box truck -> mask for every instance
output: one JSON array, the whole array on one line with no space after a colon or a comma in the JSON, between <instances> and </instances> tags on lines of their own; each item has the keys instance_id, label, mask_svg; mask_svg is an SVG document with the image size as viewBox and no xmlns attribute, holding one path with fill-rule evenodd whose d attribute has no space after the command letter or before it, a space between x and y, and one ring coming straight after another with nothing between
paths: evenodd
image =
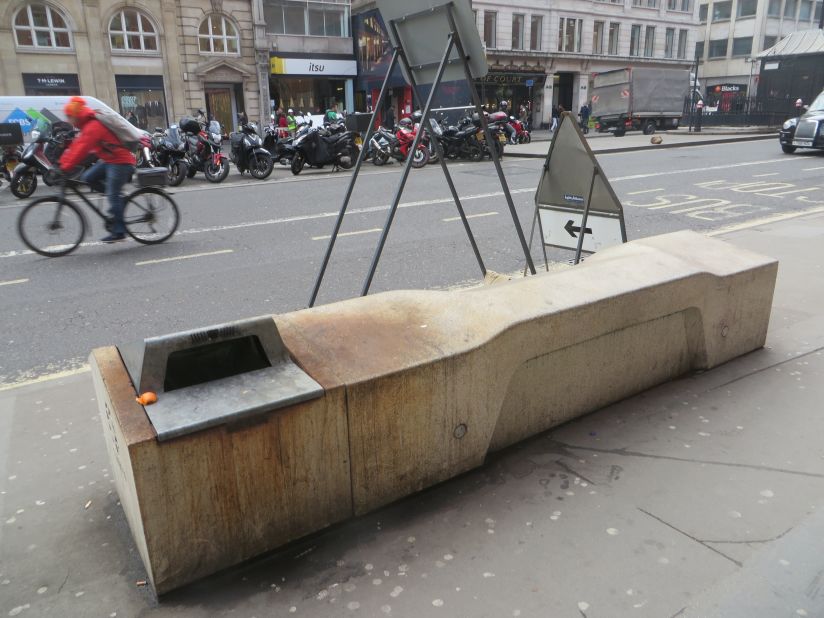
<instances>
[{"instance_id":1,"label":"box truck","mask_svg":"<svg viewBox=\"0 0 824 618\"><path fill-rule=\"evenodd\" d=\"M595 119L596 129L603 132L610 131L620 138L628 130L641 130L647 135L659 130L678 128L683 113L685 101L690 92L689 69L639 67L619 69L595 74L591 96L591 115Z\"/></svg>"}]
</instances>

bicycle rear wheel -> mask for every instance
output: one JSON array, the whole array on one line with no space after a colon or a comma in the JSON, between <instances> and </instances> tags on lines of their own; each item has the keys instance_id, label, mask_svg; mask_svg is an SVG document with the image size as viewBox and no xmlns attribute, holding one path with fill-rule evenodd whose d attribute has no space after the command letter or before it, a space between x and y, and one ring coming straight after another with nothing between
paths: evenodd
<instances>
[{"instance_id":1,"label":"bicycle rear wheel","mask_svg":"<svg viewBox=\"0 0 824 618\"><path fill-rule=\"evenodd\" d=\"M173 199L163 190L153 187L145 187L133 192L125 197L124 216L124 221L127 233L135 240L144 244L154 244L163 242L172 236L176 230L179 222L179 211Z\"/></svg>"},{"instance_id":2,"label":"bicycle rear wheel","mask_svg":"<svg viewBox=\"0 0 824 618\"><path fill-rule=\"evenodd\" d=\"M68 200L55 196L50 196L37 199L28 204L19 215L17 225L19 235L26 246L36 253L48 257L56 257L68 254L80 244L85 234L85 220L78 208Z\"/></svg>"}]
</instances>

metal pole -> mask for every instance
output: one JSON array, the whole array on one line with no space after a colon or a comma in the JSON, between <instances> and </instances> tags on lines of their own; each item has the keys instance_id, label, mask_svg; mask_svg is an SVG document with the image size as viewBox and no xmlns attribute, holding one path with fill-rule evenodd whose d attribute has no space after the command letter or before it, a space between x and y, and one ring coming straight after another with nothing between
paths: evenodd
<instances>
[{"instance_id":1,"label":"metal pole","mask_svg":"<svg viewBox=\"0 0 824 618\"><path fill-rule=\"evenodd\" d=\"M587 201L584 210L581 224L574 262L574 264L579 264L585 235L586 225L587 223L591 200L593 192L595 179L598 174L598 167L594 168Z\"/></svg>"},{"instance_id":2,"label":"metal pole","mask_svg":"<svg viewBox=\"0 0 824 618\"><path fill-rule=\"evenodd\" d=\"M410 171L415 152L422 138L423 131L419 131L415 135L405 162L401 178L386 220L380 239L361 293L362 297L367 295L373 278L395 214L407 179ZM450 32L445 52L440 63L423 111L423 116L421 122L422 126L427 121L435 92L441 80L456 38ZM451 30L455 32L454 22Z\"/></svg>"},{"instance_id":3,"label":"metal pole","mask_svg":"<svg viewBox=\"0 0 824 618\"><path fill-rule=\"evenodd\" d=\"M480 118L486 141L508 205L525 258L531 274L536 274L536 272L518 216L499 160L496 146L492 142L491 136L478 93L474 86L473 79L466 60L467 56L461 42L460 37L456 35L454 41L462 63L472 99ZM458 33L451 7L447 5L447 13L451 31Z\"/></svg>"},{"instance_id":4,"label":"metal pole","mask_svg":"<svg viewBox=\"0 0 824 618\"><path fill-rule=\"evenodd\" d=\"M440 164L469 240L479 266L483 277L487 272L467 219L458 194L446 164L442 147L437 137L430 130L430 137L434 142ZM410 81L414 97L418 105L424 103L419 93L417 84L405 53L401 51L401 61L406 68ZM395 40L400 40L394 22L390 22L390 26L393 30ZM424 124L425 119L421 118L420 132L425 130Z\"/></svg>"},{"instance_id":5,"label":"metal pole","mask_svg":"<svg viewBox=\"0 0 824 618\"><path fill-rule=\"evenodd\" d=\"M358 159L353 171L347 191L332 234L319 272L313 288L308 306L313 308L334 246L357 178L368 148L378 113L382 106L387 90L388 84L399 57L399 48L396 47L384 79L378 100L373 106L373 111L369 126L359 154Z\"/></svg>"},{"instance_id":6,"label":"metal pole","mask_svg":"<svg viewBox=\"0 0 824 618\"><path fill-rule=\"evenodd\" d=\"M690 122L688 132L692 132L693 123L693 119L695 108L696 103L695 99L695 95L697 88L697 77L699 62L699 58L696 53L695 62L695 66L693 86L692 91L690 94Z\"/></svg>"}]
</instances>

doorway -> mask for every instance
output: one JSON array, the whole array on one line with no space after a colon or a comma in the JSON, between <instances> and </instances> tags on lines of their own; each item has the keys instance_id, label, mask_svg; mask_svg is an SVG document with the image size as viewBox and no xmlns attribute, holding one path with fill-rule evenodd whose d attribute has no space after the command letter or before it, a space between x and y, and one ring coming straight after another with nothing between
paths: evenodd
<instances>
[{"instance_id":1,"label":"doorway","mask_svg":"<svg viewBox=\"0 0 824 618\"><path fill-rule=\"evenodd\" d=\"M554 75L553 80L554 82L553 105L561 105L567 111L572 111L574 90L575 73L567 72L561 72Z\"/></svg>"},{"instance_id":2,"label":"doorway","mask_svg":"<svg viewBox=\"0 0 824 618\"><path fill-rule=\"evenodd\" d=\"M224 134L233 131L235 126L235 120L237 113L237 107L232 86L207 86L205 90L206 100L206 107L207 117L218 121Z\"/></svg>"}]
</instances>

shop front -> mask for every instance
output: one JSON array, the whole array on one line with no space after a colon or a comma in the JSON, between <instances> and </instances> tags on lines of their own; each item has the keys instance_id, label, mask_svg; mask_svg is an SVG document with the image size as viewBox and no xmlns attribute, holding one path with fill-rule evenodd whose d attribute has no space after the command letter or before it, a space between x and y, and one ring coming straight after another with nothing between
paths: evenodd
<instances>
[{"instance_id":1,"label":"shop front","mask_svg":"<svg viewBox=\"0 0 824 618\"><path fill-rule=\"evenodd\" d=\"M76 74L44 74L22 73L25 94L28 96L73 96L81 94L78 77Z\"/></svg>"},{"instance_id":2,"label":"shop front","mask_svg":"<svg viewBox=\"0 0 824 618\"><path fill-rule=\"evenodd\" d=\"M140 75L114 75L120 113L127 118L134 114L136 124L141 129L150 131L156 127L166 128L168 124L166 101L162 76Z\"/></svg>"},{"instance_id":3,"label":"shop front","mask_svg":"<svg viewBox=\"0 0 824 618\"><path fill-rule=\"evenodd\" d=\"M491 70L484 78L476 81L476 87L480 95L482 103L489 109L496 110L500 108L502 102L506 102L509 110L516 112L524 105L531 114L535 107L536 101L540 103L547 74L530 71L503 71Z\"/></svg>"},{"instance_id":4,"label":"shop front","mask_svg":"<svg viewBox=\"0 0 824 618\"><path fill-rule=\"evenodd\" d=\"M270 98L272 102L272 112L280 108L286 111L291 108L296 112L318 115L330 109L340 113L354 109L353 90L353 81L357 73L357 65L353 55L335 54L315 54L309 55L281 52L270 56Z\"/></svg>"},{"instance_id":5,"label":"shop front","mask_svg":"<svg viewBox=\"0 0 824 618\"><path fill-rule=\"evenodd\" d=\"M705 106L716 108L720 112L741 112L745 110L747 105L747 94L748 86L745 84L723 83L709 86L707 92Z\"/></svg>"}]
</instances>

